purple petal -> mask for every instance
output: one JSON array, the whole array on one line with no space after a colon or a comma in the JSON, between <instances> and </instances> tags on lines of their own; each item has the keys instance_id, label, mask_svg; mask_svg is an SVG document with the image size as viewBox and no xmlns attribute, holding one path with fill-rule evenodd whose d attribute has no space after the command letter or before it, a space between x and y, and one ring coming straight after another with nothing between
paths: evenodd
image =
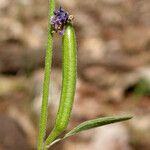
<instances>
[{"instance_id":1,"label":"purple petal","mask_svg":"<svg viewBox=\"0 0 150 150\"><path fill-rule=\"evenodd\" d=\"M58 35L62 35L60 36L64 35L65 30L65 26L67 23L69 17L69 13L65 11L62 7L58 7L60 8L58 9L54 12L54 16L50 18L52 19L50 21L53 26L54 30L58 33L60 34Z\"/></svg>"}]
</instances>

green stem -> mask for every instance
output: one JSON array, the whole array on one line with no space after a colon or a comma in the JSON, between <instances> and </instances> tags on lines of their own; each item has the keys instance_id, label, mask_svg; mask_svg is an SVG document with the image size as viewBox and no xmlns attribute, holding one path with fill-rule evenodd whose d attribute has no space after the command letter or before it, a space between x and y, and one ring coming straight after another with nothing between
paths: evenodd
<instances>
[{"instance_id":1,"label":"green stem","mask_svg":"<svg viewBox=\"0 0 150 150\"><path fill-rule=\"evenodd\" d=\"M55 127L51 132L49 138L48 136L48 140L47 138L44 145L44 150L47 150L48 143L52 143L60 134L60 133Z\"/></svg>"},{"instance_id":2,"label":"green stem","mask_svg":"<svg viewBox=\"0 0 150 150\"><path fill-rule=\"evenodd\" d=\"M40 118L39 128L38 143L37 149L39 150L43 150L44 141L46 130L47 119L48 109L48 105L49 91L50 75L51 71L52 57L53 40L53 37L51 33L51 25L52 24L48 23L48 38L46 51L45 66L44 80L43 85L43 91L42 102ZM51 16L55 15L54 14L55 6L55 0L50 0L49 5L49 15L48 20L50 20Z\"/></svg>"}]
</instances>

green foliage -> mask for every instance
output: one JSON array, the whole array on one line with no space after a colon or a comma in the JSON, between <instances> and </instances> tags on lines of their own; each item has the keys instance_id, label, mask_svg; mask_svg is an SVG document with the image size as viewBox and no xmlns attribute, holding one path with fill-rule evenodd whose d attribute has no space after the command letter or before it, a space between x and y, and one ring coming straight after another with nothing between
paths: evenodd
<instances>
[{"instance_id":1,"label":"green foliage","mask_svg":"<svg viewBox=\"0 0 150 150\"><path fill-rule=\"evenodd\" d=\"M82 123L70 131L62 138L60 138L51 143L49 146L51 146L57 143L58 142L63 140L69 137L79 133L86 130L92 129L98 127L99 127L110 124L119 122L128 120L132 118L131 116L113 116L111 117L104 117L91 120L86 121Z\"/></svg>"},{"instance_id":2,"label":"green foliage","mask_svg":"<svg viewBox=\"0 0 150 150\"><path fill-rule=\"evenodd\" d=\"M55 124L53 129L45 141L45 137L46 127L47 122L48 104L49 89L50 77L52 58L52 51L53 39L52 32L53 34L52 28L52 24L48 24L48 42L46 51L45 66L45 72L43 86L43 93L41 110L40 119L39 133L38 140L38 150L47 150L48 147L66 138L74 135L82 131L94 128L113 123L127 120L132 118L129 116L121 116L105 117L87 121L82 123L72 130L65 135L62 139L58 138L67 127L69 122L73 104L75 92L76 85L77 59L77 53L75 32L71 22L66 22L64 23L63 24L63 28L65 24L65 30L62 41L63 55L63 61L62 70L63 70L62 77L62 84L60 102L59 107L56 118ZM54 0L50 0L50 3L49 8L50 8L49 15L49 20L54 14L55 6L55 2ZM56 20L53 21L56 21L56 25L59 25ZM61 13L60 17L63 17ZM61 11L63 10L58 10Z\"/></svg>"},{"instance_id":3,"label":"green foliage","mask_svg":"<svg viewBox=\"0 0 150 150\"><path fill-rule=\"evenodd\" d=\"M100 118L87 121L86 121L82 123L72 130L65 135L65 138L76 134L85 130L87 130L98 127L114 123L128 120L132 118L131 116L113 116L111 117L104 117Z\"/></svg>"}]
</instances>

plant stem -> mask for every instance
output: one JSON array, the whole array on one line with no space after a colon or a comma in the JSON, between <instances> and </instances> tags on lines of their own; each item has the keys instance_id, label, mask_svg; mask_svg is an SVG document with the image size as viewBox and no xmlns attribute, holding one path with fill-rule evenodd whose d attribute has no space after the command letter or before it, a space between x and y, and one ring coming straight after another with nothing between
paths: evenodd
<instances>
[{"instance_id":1,"label":"plant stem","mask_svg":"<svg viewBox=\"0 0 150 150\"><path fill-rule=\"evenodd\" d=\"M44 150L46 150L46 147L56 139L60 134L60 132L55 128L51 131L50 136L49 135L45 142L44 146Z\"/></svg>"},{"instance_id":2,"label":"plant stem","mask_svg":"<svg viewBox=\"0 0 150 150\"><path fill-rule=\"evenodd\" d=\"M40 116L39 131L38 140L38 144L37 149L39 150L43 150L45 134L46 132L47 117L48 111L48 105L49 91L50 75L51 71L52 57L53 40L53 37L51 33L51 28L52 28L50 23L48 23L48 38L46 51L45 64L44 83L43 81L43 90L42 103ZM50 20L51 16L55 15L54 14L55 6L55 0L50 0L49 5L49 14L48 21Z\"/></svg>"}]
</instances>

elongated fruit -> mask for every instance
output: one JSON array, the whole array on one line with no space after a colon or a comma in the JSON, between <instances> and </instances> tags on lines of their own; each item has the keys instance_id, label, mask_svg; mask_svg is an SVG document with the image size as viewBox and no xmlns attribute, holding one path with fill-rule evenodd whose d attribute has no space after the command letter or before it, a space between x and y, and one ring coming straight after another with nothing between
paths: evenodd
<instances>
[{"instance_id":1,"label":"elongated fruit","mask_svg":"<svg viewBox=\"0 0 150 150\"><path fill-rule=\"evenodd\" d=\"M75 61L77 60L76 55L76 45L75 34L74 29L70 23L66 28L65 33L63 37L63 74L62 87L61 98L58 112L57 114L56 123L55 125L57 129L61 131L65 129L67 127L69 120L72 108L75 93L76 81L76 71L77 73L76 66L77 62Z\"/></svg>"},{"instance_id":2,"label":"elongated fruit","mask_svg":"<svg viewBox=\"0 0 150 150\"><path fill-rule=\"evenodd\" d=\"M76 43L75 32L73 26L70 24L69 23L66 27L66 28L62 41L63 48L62 46L63 51L62 56L63 67L62 80L62 86L61 95L58 113L57 114L55 123L54 128L49 136L46 140L46 145L48 145L56 139L66 128L69 122L70 117L73 103L74 99L76 85L76 81L77 63L77 52Z\"/></svg>"}]
</instances>

